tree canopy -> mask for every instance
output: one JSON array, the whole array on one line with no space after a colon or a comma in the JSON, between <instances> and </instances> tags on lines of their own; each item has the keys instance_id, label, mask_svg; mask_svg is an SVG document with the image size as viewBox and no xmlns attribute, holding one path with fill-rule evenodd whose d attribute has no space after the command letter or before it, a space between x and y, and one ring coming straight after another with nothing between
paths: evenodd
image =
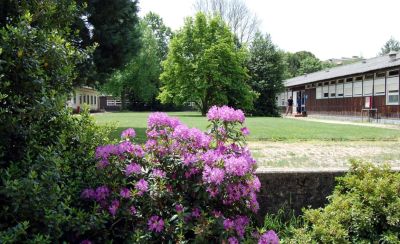
<instances>
[{"instance_id":1,"label":"tree canopy","mask_svg":"<svg viewBox=\"0 0 400 244\"><path fill-rule=\"evenodd\" d=\"M400 42L392 37L383 45L379 54L380 56L387 54L391 51L400 51Z\"/></svg>"},{"instance_id":2,"label":"tree canopy","mask_svg":"<svg viewBox=\"0 0 400 244\"><path fill-rule=\"evenodd\" d=\"M254 107L254 114L258 115L275 116L279 116L279 112L277 106L275 98L279 92L283 91L283 83L282 83L284 71L283 56L272 42L270 37L267 33L264 37L261 33L257 33L250 48L250 56L248 64L248 68L250 75L250 84L253 90L257 92L260 96L255 100Z\"/></svg>"},{"instance_id":3,"label":"tree canopy","mask_svg":"<svg viewBox=\"0 0 400 244\"><path fill-rule=\"evenodd\" d=\"M138 9L138 0L88 0L87 12L83 17L87 18L87 22L85 26L92 33L90 41L91 44L97 43L98 45L94 53L93 59L97 72L97 78L100 82L104 83L109 75L116 69L121 68L133 58L138 52L140 48L140 33L138 25L139 19L137 15Z\"/></svg>"},{"instance_id":4,"label":"tree canopy","mask_svg":"<svg viewBox=\"0 0 400 244\"><path fill-rule=\"evenodd\" d=\"M319 71L326 68L333 66L332 64L327 63L323 62L316 57L313 53L306 51L298 51L300 52L292 53L288 52L284 53L285 71L285 79Z\"/></svg>"},{"instance_id":5,"label":"tree canopy","mask_svg":"<svg viewBox=\"0 0 400 244\"><path fill-rule=\"evenodd\" d=\"M187 18L183 28L177 32L170 44L170 49L166 59L163 63L164 72L161 75L162 86L159 98L163 103L171 101L177 104L182 104L186 102L193 102L202 113L204 115L212 105L218 105L227 104L235 107L246 108L250 108L253 100L253 94L250 88L245 82L248 78L247 71L245 67L246 53L244 50L236 47L234 41L234 36L220 17L206 17L203 13L199 13L193 18Z\"/></svg>"},{"instance_id":6,"label":"tree canopy","mask_svg":"<svg viewBox=\"0 0 400 244\"><path fill-rule=\"evenodd\" d=\"M141 19L140 23L141 39L142 47L140 50L138 55L132 58L128 64L123 68L114 72L107 83L103 87L104 91L115 96L121 95L123 97L127 96L132 104L139 102L149 102L157 96L159 85L159 76L161 72L161 59L162 53L160 52L158 42L151 27L147 21Z\"/></svg>"}]
</instances>

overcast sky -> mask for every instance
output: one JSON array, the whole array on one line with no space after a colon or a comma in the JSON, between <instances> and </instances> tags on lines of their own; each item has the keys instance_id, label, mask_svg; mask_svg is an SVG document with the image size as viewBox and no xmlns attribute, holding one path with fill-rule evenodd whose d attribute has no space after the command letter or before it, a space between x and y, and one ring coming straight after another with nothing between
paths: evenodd
<instances>
[{"instance_id":1,"label":"overcast sky","mask_svg":"<svg viewBox=\"0 0 400 244\"><path fill-rule=\"evenodd\" d=\"M400 0L270 0L245 0L248 6L261 20L260 32L271 34L273 42L283 50L293 52L305 50L310 51L323 60L334 58L361 56L368 58L376 56L382 46L391 36L400 41ZM139 0L140 17L151 11L159 14L167 25L176 30L183 26L185 16L194 16L193 4L196 0Z\"/></svg>"}]
</instances>

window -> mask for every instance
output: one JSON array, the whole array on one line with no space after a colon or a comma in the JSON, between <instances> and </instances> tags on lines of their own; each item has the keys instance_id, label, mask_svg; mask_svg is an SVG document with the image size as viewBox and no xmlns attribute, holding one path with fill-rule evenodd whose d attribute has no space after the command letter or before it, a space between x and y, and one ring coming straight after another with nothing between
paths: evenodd
<instances>
[{"instance_id":1,"label":"window","mask_svg":"<svg viewBox=\"0 0 400 244\"><path fill-rule=\"evenodd\" d=\"M83 103L86 103L86 95L83 95Z\"/></svg>"},{"instance_id":2,"label":"window","mask_svg":"<svg viewBox=\"0 0 400 244\"><path fill-rule=\"evenodd\" d=\"M363 96L370 96L372 95L373 81L373 75L371 74L367 75L366 74L363 84Z\"/></svg>"},{"instance_id":3,"label":"window","mask_svg":"<svg viewBox=\"0 0 400 244\"><path fill-rule=\"evenodd\" d=\"M344 97L352 97L353 83L352 85L353 78L347 78L345 83L344 86Z\"/></svg>"},{"instance_id":4,"label":"window","mask_svg":"<svg viewBox=\"0 0 400 244\"><path fill-rule=\"evenodd\" d=\"M336 97L343 97L344 93L344 80L342 79L343 80L338 80L336 87Z\"/></svg>"},{"instance_id":5,"label":"window","mask_svg":"<svg viewBox=\"0 0 400 244\"><path fill-rule=\"evenodd\" d=\"M356 77L354 82L353 85L353 95L354 97L361 96L362 96L362 76L358 76L360 77Z\"/></svg>"},{"instance_id":6,"label":"window","mask_svg":"<svg viewBox=\"0 0 400 244\"><path fill-rule=\"evenodd\" d=\"M335 98L336 96L336 81L332 81L330 82L329 91L329 97L331 98Z\"/></svg>"},{"instance_id":7,"label":"window","mask_svg":"<svg viewBox=\"0 0 400 244\"><path fill-rule=\"evenodd\" d=\"M322 86L318 86L316 89L316 99L321 99L322 97Z\"/></svg>"},{"instance_id":8,"label":"window","mask_svg":"<svg viewBox=\"0 0 400 244\"><path fill-rule=\"evenodd\" d=\"M97 102L97 96L94 96L94 103L96 106Z\"/></svg>"},{"instance_id":9,"label":"window","mask_svg":"<svg viewBox=\"0 0 400 244\"><path fill-rule=\"evenodd\" d=\"M392 77L397 76L399 75L399 71L397 70L393 70L388 72L388 77Z\"/></svg>"},{"instance_id":10,"label":"window","mask_svg":"<svg viewBox=\"0 0 400 244\"><path fill-rule=\"evenodd\" d=\"M73 104L76 104L76 96L77 95L73 94Z\"/></svg>"},{"instance_id":11,"label":"window","mask_svg":"<svg viewBox=\"0 0 400 244\"><path fill-rule=\"evenodd\" d=\"M328 98L329 96L329 82L325 82L323 86L323 98Z\"/></svg>"},{"instance_id":12,"label":"window","mask_svg":"<svg viewBox=\"0 0 400 244\"><path fill-rule=\"evenodd\" d=\"M87 95L87 100L86 100L89 105L89 95Z\"/></svg>"},{"instance_id":13,"label":"window","mask_svg":"<svg viewBox=\"0 0 400 244\"><path fill-rule=\"evenodd\" d=\"M82 104L82 95L80 93L79 98L79 103Z\"/></svg>"},{"instance_id":14,"label":"window","mask_svg":"<svg viewBox=\"0 0 400 244\"><path fill-rule=\"evenodd\" d=\"M388 77L386 83L387 101L386 102L387 105L398 105L399 103L399 79L398 75L396 76Z\"/></svg>"},{"instance_id":15,"label":"window","mask_svg":"<svg viewBox=\"0 0 400 244\"><path fill-rule=\"evenodd\" d=\"M93 105L94 103L93 99L93 95L91 95L90 98L90 104Z\"/></svg>"},{"instance_id":16,"label":"window","mask_svg":"<svg viewBox=\"0 0 400 244\"><path fill-rule=\"evenodd\" d=\"M375 76L374 85L374 95L377 96L381 95L385 95L385 73L383 72L379 73L378 72Z\"/></svg>"}]
</instances>

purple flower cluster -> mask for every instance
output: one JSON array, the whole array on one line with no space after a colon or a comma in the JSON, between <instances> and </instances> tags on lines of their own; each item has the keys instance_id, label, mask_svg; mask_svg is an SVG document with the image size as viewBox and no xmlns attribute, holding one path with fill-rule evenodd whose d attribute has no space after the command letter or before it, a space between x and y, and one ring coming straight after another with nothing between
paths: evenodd
<instances>
[{"instance_id":1,"label":"purple flower cluster","mask_svg":"<svg viewBox=\"0 0 400 244\"><path fill-rule=\"evenodd\" d=\"M148 119L148 128L154 128L154 127L158 128L167 127L174 128L181 124L181 123L177 118L173 118L169 117L166 113L158 112L150 114L150 115Z\"/></svg>"},{"instance_id":2,"label":"purple flower cluster","mask_svg":"<svg viewBox=\"0 0 400 244\"><path fill-rule=\"evenodd\" d=\"M164 221L161 217L154 215L153 217L152 215L148 221L148 229L151 231L157 232L161 232L164 228Z\"/></svg>"},{"instance_id":3,"label":"purple flower cluster","mask_svg":"<svg viewBox=\"0 0 400 244\"><path fill-rule=\"evenodd\" d=\"M98 202L99 202L106 199L110 194L110 189L106 186L101 186L94 189L89 188L82 191L81 197L87 199L92 199L97 201Z\"/></svg>"},{"instance_id":4,"label":"purple flower cluster","mask_svg":"<svg viewBox=\"0 0 400 244\"><path fill-rule=\"evenodd\" d=\"M162 171L164 170L158 169L153 169L151 174L153 177L160 178L165 178L166 176L166 172Z\"/></svg>"},{"instance_id":5,"label":"purple flower cluster","mask_svg":"<svg viewBox=\"0 0 400 244\"><path fill-rule=\"evenodd\" d=\"M177 141L179 143L183 143L187 145L185 146L189 146L196 149L202 148L206 148L208 147L210 143L212 138L196 128L188 128L187 126L183 125L179 125L174 129L173 136Z\"/></svg>"},{"instance_id":6,"label":"purple flower cluster","mask_svg":"<svg viewBox=\"0 0 400 244\"><path fill-rule=\"evenodd\" d=\"M148 182L146 180L142 179L140 179L135 185L135 189L138 190L138 194L141 195L148 190Z\"/></svg>"},{"instance_id":7,"label":"purple flower cluster","mask_svg":"<svg viewBox=\"0 0 400 244\"><path fill-rule=\"evenodd\" d=\"M127 187L126 189L125 187L121 189L120 192L120 196L123 198L130 198L131 196L131 192Z\"/></svg>"},{"instance_id":8,"label":"purple flower cluster","mask_svg":"<svg viewBox=\"0 0 400 244\"><path fill-rule=\"evenodd\" d=\"M108 212L111 217L121 215L137 229L144 231L149 230L155 233L165 233L182 228L190 232L194 228L200 228L207 219L214 223L223 223L224 229L229 235L228 243L239 243L244 237L246 228L251 221L243 213L256 212L259 207L256 196L261 186L260 182L255 173L255 161L251 156L250 152L245 146L243 135L248 135L249 131L246 127L242 127L245 119L243 112L226 106L220 107L213 106L207 115L213 126L209 133L205 133L195 128L190 128L182 124L178 119L169 117L166 113L154 113L149 116L146 134L148 139L144 146L135 144L129 139L134 137L136 133L133 129L127 129L121 135L122 141L117 144L97 147L96 157L99 161L100 169L107 181L103 185L93 189L85 189L82 193L82 198L95 200L99 203L103 211ZM172 218L171 214L177 214L179 221L190 222L190 224L179 227L176 220L169 222L163 222ZM238 135L236 139L232 139L230 135Z\"/></svg>"},{"instance_id":9,"label":"purple flower cluster","mask_svg":"<svg viewBox=\"0 0 400 244\"><path fill-rule=\"evenodd\" d=\"M225 219L223 223L224 229L227 231L235 231L238 236L242 238L244 236L245 230L247 226L250 222L248 217L246 216L236 216L236 218L231 219L229 218Z\"/></svg>"},{"instance_id":10,"label":"purple flower cluster","mask_svg":"<svg viewBox=\"0 0 400 244\"><path fill-rule=\"evenodd\" d=\"M225 168L227 173L233 175L239 176L243 176L251 170L252 165L252 161L247 160L245 157L237 157L239 158L234 157L230 157L225 160Z\"/></svg>"},{"instance_id":11,"label":"purple flower cluster","mask_svg":"<svg viewBox=\"0 0 400 244\"><path fill-rule=\"evenodd\" d=\"M140 174L141 172L141 166L139 164L135 163L130 163L132 164L127 165L125 169L125 175L128 176L132 174Z\"/></svg>"},{"instance_id":12,"label":"purple flower cluster","mask_svg":"<svg viewBox=\"0 0 400 244\"><path fill-rule=\"evenodd\" d=\"M271 230L261 235L261 236L258 241L258 244L279 244L279 239L276 233L272 230Z\"/></svg>"},{"instance_id":13,"label":"purple flower cluster","mask_svg":"<svg viewBox=\"0 0 400 244\"><path fill-rule=\"evenodd\" d=\"M214 106L209 109L209 110L207 114L207 118L210 120L220 120L226 122L237 122L242 123L245 121L245 117L243 111L239 109L237 110L227 106L217 107L218 106Z\"/></svg>"},{"instance_id":14,"label":"purple flower cluster","mask_svg":"<svg viewBox=\"0 0 400 244\"><path fill-rule=\"evenodd\" d=\"M130 138L134 138L136 135L136 133L134 129L130 128L129 128L125 130L121 133L121 139Z\"/></svg>"},{"instance_id":15,"label":"purple flower cluster","mask_svg":"<svg viewBox=\"0 0 400 244\"><path fill-rule=\"evenodd\" d=\"M221 184L223 182L225 174L224 170L219 168L212 168L207 165L204 167L203 176L203 181L209 183L213 183L217 185Z\"/></svg>"},{"instance_id":16,"label":"purple flower cluster","mask_svg":"<svg viewBox=\"0 0 400 244\"><path fill-rule=\"evenodd\" d=\"M110 214L113 216L115 216L120 205L120 202L117 200L113 200L111 204L108 209L109 209Z\"/></svg>"}]
</instances>

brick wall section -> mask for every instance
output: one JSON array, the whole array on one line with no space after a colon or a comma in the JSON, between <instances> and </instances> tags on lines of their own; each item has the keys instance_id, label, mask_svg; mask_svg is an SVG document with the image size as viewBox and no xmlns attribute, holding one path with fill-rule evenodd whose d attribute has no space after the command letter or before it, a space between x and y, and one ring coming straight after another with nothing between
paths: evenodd
<instances>
[{"instance_id":1,"label":"brick wall section","mask_svg":"<svg viewBox=\"0 0 400 244\"><path fill-rule=\"evenodd\" d=\"M296 214L301 214L301 208L310 206L314 208L322 207L327 202L326 197L332 193L335 185L335 177L341 176L345 174L345 170L321 171L267 171L258 170L257 173L261 183L261 189L257 197L260 207L258 214L259 221L261 222L266 213L276 213L280 208L293 209Z\"/></svg>"}]
</instances>

